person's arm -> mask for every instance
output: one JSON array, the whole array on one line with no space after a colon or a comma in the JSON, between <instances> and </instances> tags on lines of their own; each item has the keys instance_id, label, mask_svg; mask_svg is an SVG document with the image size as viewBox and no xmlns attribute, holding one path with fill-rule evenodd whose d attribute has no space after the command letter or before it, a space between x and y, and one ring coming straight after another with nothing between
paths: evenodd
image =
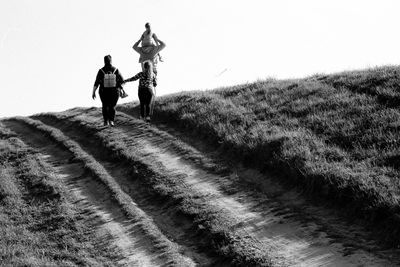
<instances>
[{"instance_id":1,"label":"person's arm","mask_svg":"<svg viewBox=\"0 0 400 267\"><path fill-rule=\"evenodd\" d=\"M124 84L125 83L138 80L138 79L143 77L143 72L141 72L132 77L128 79L124 80Z\"/></svg>"},{"instance_id":2,"label":"person's arm","mask_svg":"<svg viewBox=\"0 0 400 267\"><path fill-rule=\"evenodd\" d=\"M97 89L99 86L101 82L101 74L102 74L100 70L99 70L97 74L95 82L93 88L92 94L92 98L95 99L96 97L96 93Z\"/></svg>"},{"instance_id":3,"label":"person's arm","mask_svg":"<svg viewBox=\"0 0 400 267\"><path fill-rule=\"evenodd\" d=\"M157 39L159 43L159 45L157 47L158 52L159 52L165 48L166 46L166 44L162 41L158 39Z\"/></svg>"},{"instance_id":4,"label":"person's arm","mask_svg":"<svg viewBox=\"0 0 400 267\"><path fill-rule=\"evenodd\" d=\"M132 48L137 52L140 54L141 52L139 46L139 45L142 40L141 38L140 40L139 40L134 44Z\"/></svg>"},{"instance_id":5,"label":"person's arm","mask_svg":"<svg viewBox=\"0 0 400 267\"><path fill-rule=\"evenodd\" d=\"M138 45L143 41L144 37L144 33L143 33L140 38L138 42Z\"/></svg>"},{"instance_id":6,"label":"person's arm","mask_svg":"<svg viewBox=\"0 0 400 267\"><path fill-rule=\"evenodd\" d=\"M117 82L117 87L122 88L123 88L124 83L124 79L122 75L119 70L118 68L116 72Z\"/></svg>"},{"instance_id":7,"label":"person's arm","mask_svg":"<svg viewBox=\"0 0 400 267\"><path fill-rule=\"evenodd\" d=\"M99 86L94 85L93 87L92 96L93 100L97 99L96 98L96 91L98 87Z\"/></svg>"},{"instance_id":8,"label":"person's arm","mask_svg":"<svg viewBox=\"0 0 400 267\"><path fill-rule=\"evenodd\" d=\"M157 46L161 45L160 44L160 43L156 34L154 33L153 32L153 36L152 36Z\"/></svg>"}]
</instances>

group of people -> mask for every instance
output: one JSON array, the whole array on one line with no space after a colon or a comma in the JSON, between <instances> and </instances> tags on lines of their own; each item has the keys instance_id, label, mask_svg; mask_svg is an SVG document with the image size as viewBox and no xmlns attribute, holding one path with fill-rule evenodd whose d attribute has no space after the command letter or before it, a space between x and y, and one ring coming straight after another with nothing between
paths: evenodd
<instances>
[{"instance_id":1,"label":"group of people","mask_svg":"<svg viewBox=\"0 0 400 267\"><path fill-rule=\"evenodd\" d=\"M138 93L140 104L140 118L150 123L155 95L154 90L157 85L157 65L159 61L163 61L159 52L165 48L165 43L160 40L152 30L149 22L144 25L146 29L139 40L133 45L133 49L140 55L139 60L142 70L134 76L125 80L118 69L112 65L112 56L107 54L104 58L104 67L98 71L94 85L92 94L92 98L95 99L97 90L99 87L99 93L102 104L102 111L104 122L104 126L114 126L115 116L115 110L119 97L126 97L127 95L123 88L124 84L128 82L139 80L139 86Z\"/></svg>"}]
</instances>

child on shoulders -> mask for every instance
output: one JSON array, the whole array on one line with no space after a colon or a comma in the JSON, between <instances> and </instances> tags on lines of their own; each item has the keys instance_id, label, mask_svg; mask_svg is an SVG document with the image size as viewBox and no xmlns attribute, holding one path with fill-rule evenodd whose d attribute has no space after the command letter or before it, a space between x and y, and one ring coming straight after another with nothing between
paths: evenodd
<instances>
[{"instance_id":1,"label":"child on shoulders","mask_svg":"<svg viewBox=\"0 0 400 267\"><path fill-rule=\"evenodd\" d=\"M147 22L145 25L146 30L143 33L140 39L141 41L141 45L143 48L157 46L155 45L159 46L160 44L158 39L155 33L152 31L150 23ZM160 54L158 54L158 59L161 61L159 62L163 62L163 60Z\"/></svg>"}]
</instances>

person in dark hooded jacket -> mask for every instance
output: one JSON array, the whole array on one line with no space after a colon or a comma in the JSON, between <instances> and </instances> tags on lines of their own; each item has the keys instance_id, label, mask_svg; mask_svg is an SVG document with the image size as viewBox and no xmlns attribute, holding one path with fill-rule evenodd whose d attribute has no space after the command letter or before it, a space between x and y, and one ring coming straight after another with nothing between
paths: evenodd
<instances>
[{"instance_id":1,"label":"person in dark hooded jacket","mask_svg":"<svg viewBox=\"0 0 400 267\"><path fill-rule=\"evenodd\" d=\"M102 111L104 122L104 126L114 126L115 116L115 107L118 101L119 97L119 92L122 88L124 79L118 69L112 66L112 56L108 55L104 57L105 66L98 71L94 85L92 94L92 98L95 99L96 97L96 91L99 86L99 93L102 104Z\"/></svg>"}]
</instances>

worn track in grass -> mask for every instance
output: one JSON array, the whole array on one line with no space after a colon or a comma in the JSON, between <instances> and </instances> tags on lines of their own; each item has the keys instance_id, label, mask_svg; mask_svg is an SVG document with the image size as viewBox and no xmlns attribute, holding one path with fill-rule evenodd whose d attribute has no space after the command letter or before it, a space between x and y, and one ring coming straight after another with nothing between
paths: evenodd
<instances>
[{"instance_id":1,"label":"worn track in grass","mask_svg":"<svg viewBox=\"0 0 400 267\"><path fill-rule=\"evenodd\" d=\"M156 244L150 240L153 238L146 235L146 230L140 225L144 222L137 221L127 216L119 203L115 199L107 186L85 169L84 162L80 162L71 151L66 150L62 145L51 140L46 134L23 122L24 121L6 121L3 123L16 133L26 143L39 150L41 157L54 168L58 177L64 181L70 191L74 196L76 200L75 204L80 206L87 213L85 217L95 220L98 227L97 231L99 238L104 240L104 243L110 243L117 248L123 257L115 264L119 266L190 266L199 265L190 258L182 254L175 262L170 263L170 258L178 258L174 255L167 255L172 253L162 243ZM185 250L176 245L179 249L185 252ZM136 205L133 201L131 205Z\"/></svg>"},{"instance_id":2,"label":"worn track in grass","mask_svg":"<svg viewBox=\"0 0 400 267\"><path fill-rule=\"evenodd\" d=\"M149 206L154 205L166 211L170 216L166 215L168 227L162 230L168 235L198 252L206 258L216 257L211 252L206 250L204 240L187 240L200 237L194 233L191 237L189 231L203 226L195 219L190 222L190 216L185 216L193 203L197 205L193 214L208 212L217 218L215 222L225 222L219 226L219 230L238 238L237 242L241 244L243 238L249 243L269 251L263 256L270 257L276 265L285 264L293 266L392 266L399 262L395 251L385 251L368 238L368 234L360 227L347 224L327 210L310 205L295 192L283 192L282 188L271 182L269 196L262 195L255 191L241 187L248 176L261 174L250 171L230 172L222 169L198 151L168 134L126 115L120 115L118 119L119 125L115 128L105 128L100 126L101 117L98 109L82 110L78 109L61 114L36 116L43 122L61 130L69 137L78 143L107 169L129 195L142 206L146 212L154 216L161 226L164 218L157 216ZM129 160L117 163L108 154L121 152L120 143L127 155L132 154L137 162L147 166L150 170L146 175L157 175L166 177L165 181L161 180L150 183L128 180L125 175L130 171ZM154 195L145 190L152 190L152 186L165 187L168 196L169 185L164 181L180 182L177 191L170 190L171 194L182 193L183 203L170 203L166 206L155 202ZM174 216L183 221L181 236L171 231L169 227L178 223ZM200 199L204 206L199 207L195 199ZM197 248L193 241L198 243Z\"/></svg>"}]
</instances>

